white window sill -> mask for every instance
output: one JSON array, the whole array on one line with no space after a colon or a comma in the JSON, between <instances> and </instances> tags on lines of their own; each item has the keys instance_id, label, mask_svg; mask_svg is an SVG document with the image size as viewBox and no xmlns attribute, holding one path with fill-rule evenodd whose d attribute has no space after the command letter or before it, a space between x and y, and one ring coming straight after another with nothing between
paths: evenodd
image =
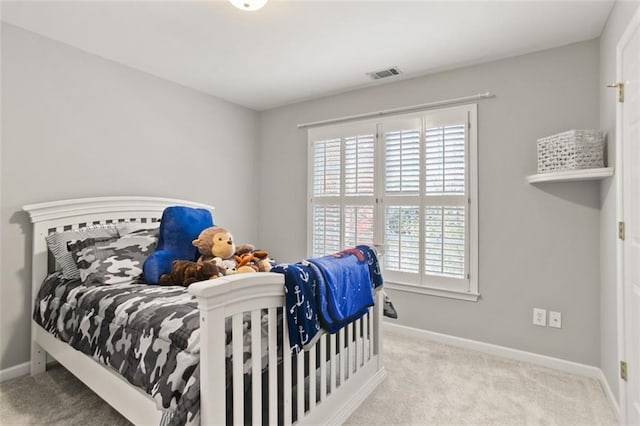
<instances>
[{"instance_id":1,"label":"white window sill","mask_svg":"<svg viewBox=\"0 0 640 426\"><path fill-rule=\"evenodd\" d=\"M385 281L384 287L394 290L415 293L461 300L475 302L479 299L480 295L479 293L475 293L460 291L443 289L439 288L425 287L411 284L391 282Z\"/></svg>"}]
</instances>

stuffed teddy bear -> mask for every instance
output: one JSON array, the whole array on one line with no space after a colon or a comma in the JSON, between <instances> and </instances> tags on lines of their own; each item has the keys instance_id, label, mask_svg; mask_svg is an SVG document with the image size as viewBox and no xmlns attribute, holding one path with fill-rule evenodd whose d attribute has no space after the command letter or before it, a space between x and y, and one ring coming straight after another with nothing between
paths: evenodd
<instances>
[{"instance_id":1,"label":"stuffed teddy bear","mask_svg":"<svg viewBox=\"0 0 640 426\"><path fill-rule=\"evenodd\" d=\"M198 238L192 241L192 245L197 248L200 255L198 263L213 261L217 264L217 266L228 274L235 273L235 268L230 264L235 261L235 256L250 252L255 248L251 245L245 244L236 247L232 234L224 228L215 226L203 230L198 237Z\"/></svg>"},{"instance_id":2,"label":"stuffed teddy bear","mask_svg":"<svg viewBox=\"0 0 640 426\"><path fill-rule=\"evenodd\" d=\"M187 287L191 284L201 281L217 278L223 274L214 262L209 262L197 263L192 261L180 260L174 260L172 263L172 269L170 274L164 274L160 277L159 282L160 285L175 285Z\"/></svg>"},{"instance_id":3,"label":"stuffed teddy bear","mask_svg":"<svg viewBox=\"0 0 640 426\"><path fill-rule=\"evenodd\" d=\"M170 206L163 211L159 231L158 241L155 252L148 256L143 265L143 273L145 281L150 284L158 284L160 276L171 273L173 260L186 260L195 261L199 254L197 249L192 244L192 240L198 236L203 230L213 226L213 219L210 211L182 206Z\"/></svg>"}]
</instances>

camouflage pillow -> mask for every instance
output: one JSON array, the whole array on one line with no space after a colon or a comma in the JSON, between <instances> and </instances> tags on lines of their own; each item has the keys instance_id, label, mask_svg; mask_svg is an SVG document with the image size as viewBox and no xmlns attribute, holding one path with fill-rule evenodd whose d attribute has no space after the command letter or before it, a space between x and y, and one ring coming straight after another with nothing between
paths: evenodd
<instances>
[{"instance_id":1,"label":"camouflage pillow","mask_svg":"<svg viewBox=\"0 0 640 426\"><path fill-rule=\"evenodd\" d=\"M157 230L141 230L118 238L90 238L69 244L69 248L80 274L80 278L84 284L94 285L113 284L140 280L142 276L142 266L147 256L154 252L157 240Z\"/></svg>"},{"instance_id":2,"label":"camouflage pillow","mask_svg":"<svg viewBox=\"0 0 640 426\"><path fill-rule=\"evenodd\" d=\"M73 258L68 248L69 242L89 238L117 238L119 235L117 228L113 225L92 225L80 229L53 233L45 237L48 247L55 259L57 264L62 268L64 278L69 279L75 279L79 278L79 274Z\"/></svg>"}]
</instances>

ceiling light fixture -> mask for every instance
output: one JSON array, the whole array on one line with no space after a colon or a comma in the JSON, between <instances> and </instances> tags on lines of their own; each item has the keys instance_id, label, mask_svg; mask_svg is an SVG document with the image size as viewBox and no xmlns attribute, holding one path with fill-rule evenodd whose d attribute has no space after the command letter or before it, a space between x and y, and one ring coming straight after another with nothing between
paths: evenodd
<instances>
[{"instance_id":1,"label":"ceiling light fixture","mask_svg":"<svg viewBox=\"0 0 640 426\"><path fill-rule=\"evenodd\" d=\"M234 6L242 10L249 11L255 11L260 9L266 4L268 0L229 0Z\"/></svg>"}]
</instances>

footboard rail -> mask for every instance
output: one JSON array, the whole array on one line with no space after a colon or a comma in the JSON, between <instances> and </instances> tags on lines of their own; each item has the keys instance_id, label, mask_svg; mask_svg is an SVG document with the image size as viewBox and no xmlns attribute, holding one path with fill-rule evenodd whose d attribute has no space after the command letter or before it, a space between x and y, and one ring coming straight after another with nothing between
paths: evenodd
<instances>
[{"instance_id":1,"label":"footboard rail","mask_svg":"<svg viewBox=\"0 0 640 426\"><path fill-rule=\"evenodd\" d=\"M361 318L351 323L334 335L323 334L314 346L296 355L290 353L284 301L284 275L272 273L239 274L193 284L189 288L190 293L197 297L200 309L201 424L294 424L342 423L386 375L382 360L382 295L376 294L376 304ZM226 338L225 323L231 322L232 347L231 366L231 393L227 389ZM251 335L251 361L244 361L247 350L245 336ZM244 372L252 371L250 384L245 384ZM263 345L263 331L266 331L268 345ZM262 363L263 355L268 358L266 371ZM250 331L244 329L247 324Z\"/></svg>"},{"instance_id":2,"label":"footboard rail","mask_svg":"<svg viewBox=\"0 0 640 426\"><path fill-rule=\"evenodd\" d=\"M261 319L262 309L268 309L269 365L277 365L277 309L282 310L284 301L284 279L281 274L269 273L257 273L253 274L238 274L193 284L189 288L189 292L197 297L200 310L200 326L201 424L226 424L227 403L226 378L226 318L232 318L232 336L241 336L233 339L232 350L232 368L233 404L233 424L244 424L244 360L243 347L244 339L243 320L245 311L251 313L251 337L252 371L261 371L262 348L261 343ZM252 424L262 424L262 391L261 374L252 374ZM277 411L277 391L272 395L272 385L276 383L277 377L270 373L269 412L272 418Z\"/></svg>"}]
</instances>

